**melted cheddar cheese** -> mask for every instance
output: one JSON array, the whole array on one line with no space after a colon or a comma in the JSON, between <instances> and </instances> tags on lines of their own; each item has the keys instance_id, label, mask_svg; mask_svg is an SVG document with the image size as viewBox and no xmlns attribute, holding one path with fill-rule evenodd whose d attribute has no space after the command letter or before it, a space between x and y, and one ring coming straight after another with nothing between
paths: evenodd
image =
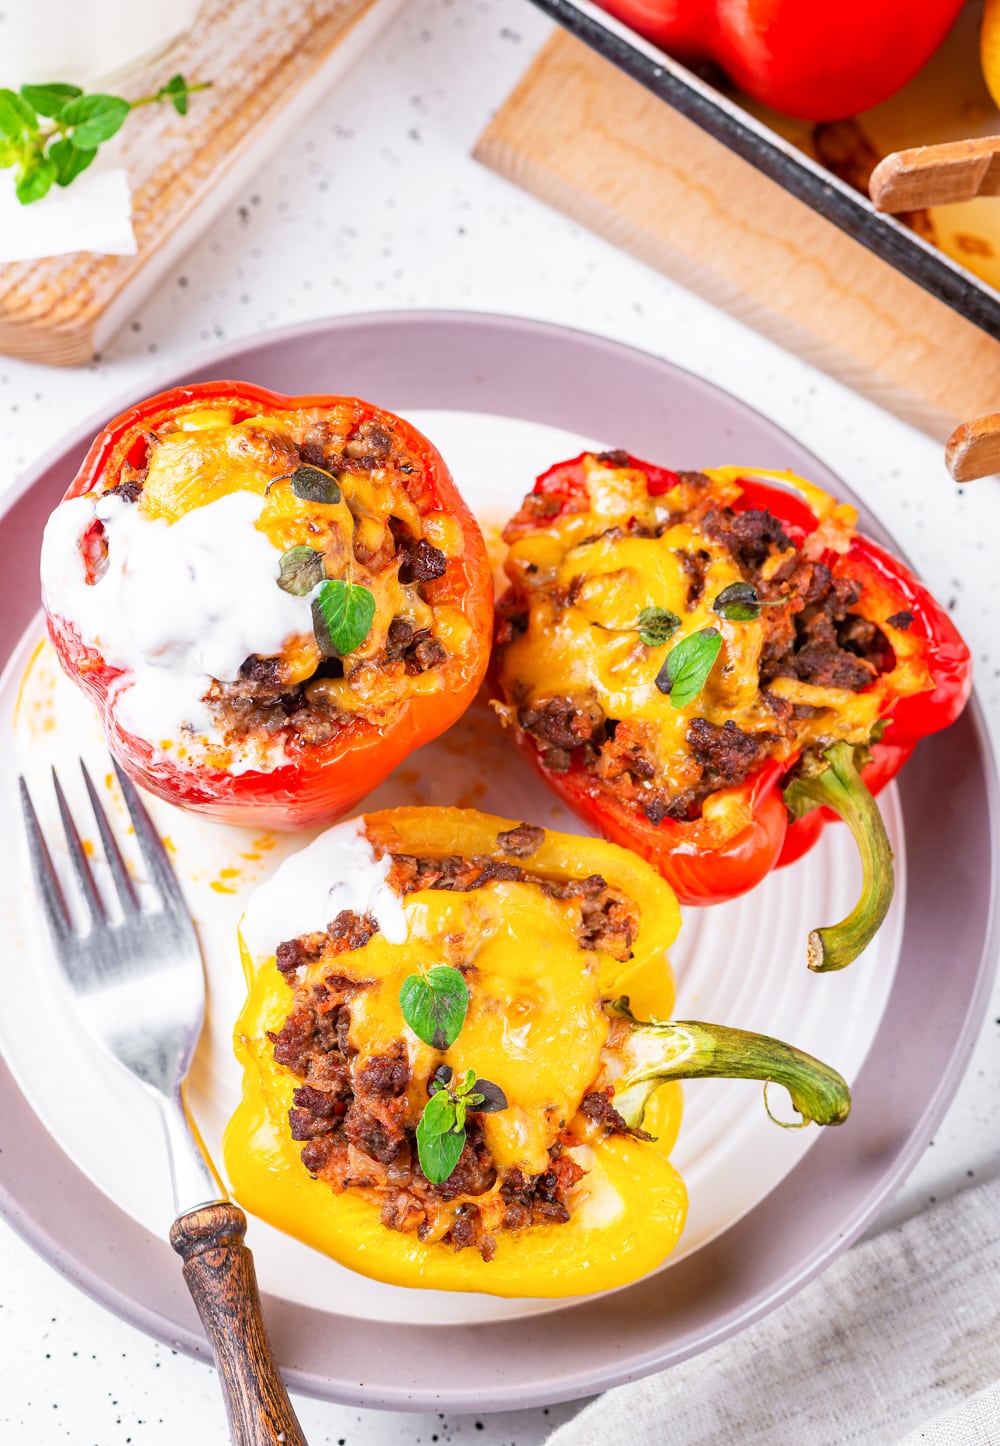
<instances>
[{"instance_id":1,"label":"melted cheddar cheese","mask_svg":"<svg viewBox=\"0 0 1000 1446\"><path fill-rule=\"evenodd\" d=\"M573 502L558 515L519 514L504 532L510 548L504 565L520 620L500 651L499 679L507 707L499 709L507 722L556 698L637 728L646 757L655 765L656 787L678 795L698 779L687 736L695 717L718 727L732 722L743 733L773 735L768 756L781 760L840 739L859 745L868 741L886 706L887 682L880 677L862 691L812 684L781 675L762 687L759 666L769 621L766 606L757 620L729 621L713 609L719 594L746 576L730 549L682 514L692 495L681 487L660 496L649 496L645 473L588 456L583 461L587 501ZM686 637L708 627L722 637L718 657L698 695L678 708L655 682L672 650ZM810 485L794 480L820 518L819 530L806 544L818 558L822 550L845 551L857 516ZM659 647L643 644L637 628L641 612L650 607L668 610L681 621L674 635ZM738 468L709 471L713 507L724 508L740 495ZM927 686L924 667L901 660L890 676L895 694ZM759 571L763 583L796 554L793 548L774 552ZM771 697L801 707L792 725L778 728ZM885 622L879 623L893 645L903 637Z\"/></svg>"},{"instance_id":2,"label":"melted cheddar cheese","mask_svg":"<svg viewBox=\"0 0 1000 1446\"><path fill-rule=\"evenodd\" d=\"M340 500L330 505L296 497L290 476L299 462L290 455L287 443L301 444L316 419L309 411L234 421L232 411L208 408L183 414L176 429L151 440L147 471L138 505L143 515L173 523L186 513L236 491L257 493L266 498L255 527L266 535L279 555L296 546L307 545L323 554L327 577L349 579L370 589L377 605L370 633L351 657L356 661L375 659L383 652L392 619L403 618L417 630L432 628L435 616L414 585L400 584L389 519L398 518L415 538L424 535L424 521L392 470L338 474ZM282 655L290 685L310 678L323 658L312 633L289 637ZM328 691L345 711L353 711L354 691L345 683L338 690L332 680ZM461 542L445 525L453 520L442 518L443 525L433 527L446 555ZM381 565L369 568L356 559L357 542ZM448 618L444 630L455 634L455 619ZM425 686L434 686L438 679L428 678ZM465 639L459 626L458 646Z\"/></svg>"},{"instance_id":3,"label":"melted cheddar cheese","mask_svg":"<svg viewBox=\"0 0 1000 1446\"><path fill-rule=\"evenodd\" d=\"M351 999L350 1043L362 1062L369 1057L387 1054L401 1037L405 1043L411 1066L410 1103L415 1124L426 1101L426 1082L441 1062L450 1065L459 1079L470 1069L500 1085L511 1104L507 1110L482 1117L487 1144L497 1165L536 1174L547 1168L549 1147L575 1113L583 1094L598 1074L608 1025L601 1003L598 960L579 948L573 931L580 904L549 898L531 883L497 882L471 893L426 890L410 895L404 903L409 931L406 949L389 944L377 933L364 948L337 957L336 970L372 983ZM398 992L406 977L443 962L463 967L471 1001L462 1031L449 1049L440 1053L422 1042L403 1021ZM318 978L332 966L322 963L311 967Z\"/></svg>"},{"instance_id":4,"label":"melted cheddar cheese","mask_svg":"<svg viewBox=\"0 0 1000 1446\"><path fill-rule=\"evenodd\" d=\"M603 1133L578 1111L584 1094L607 1085L608 1018L602 1002L626 989L639 1007L663 1018L673 1005L673 976L664 950L679 926L675 899L666 884L639 860L609 844L546 833L528 864L539 872L522 882L498 878L470 891L422 888L401 899L406 923L406 944L392 943L381 930L359 947L304 963L294 981L296 999L322 998L327 975L353 980L347 1041L354 1079L363 1075L367 1062L395 1056L401 1043L410 1067L404 1113L414 1130L428 1099L428 1081L446 1063L458 1081L469 1071L503 1089L508 1108L479 1117L498 1178L488 1192L440 1201L432 1225L422 1225L422 1241L440 1241L467 1205L473 1205L488 1228L502 1228L506 1205L500 1191L507 1170L538 1177L551 1167L553 1145L586 1152ZM442 830L441 811L416 809L369 816L366 836L378 845L421 850L425 839L435 839L426 856L446 856L457 847L481 857L505 822L472 811L444 810L449 830ZM632 950L625 960L579 944L580 899L554 898L539 885L543 879L587 878L597 871L638 910ZM398 999L404 981L443 962L462 971L468 991L468 1011L457 1038L443 1051L426 1044L407 1025ZM237 1053L257 1054L284 1025L291 995L272 958L249 962L250 998L237 1026ZM671 1146L679 1119L677 1090L665 1089L650 1114L650 1128L662 1132L663 1153ZM594 1209L599 1173L580 1183L574 1198L582 1209Z\"/></svg>"},{"instance_id":5,"label":"melted cheddar cheese","mask_svg":"<svg viewBox=\"0 0 1000 1446\"><path fill-rule=\"evenodd\" d=\"M474 1206L484 1227L499 1232L499 1260L518 1250L502 1231L507 1206L500 1187L511 1169L536 1177L551 1168L553 1146L586 1171L571 1192L571 1222L594 1240L608 1236L608 1261L635 1247L624 1180L613 1165L618 1153L639 1149L671 1199L669 1215L674 1238L683 1218L683 1187L665 1164L680 1122L680 1086L664 1086L650 1104L646 1123L656 1142L642 1144L607 1132L579 1111L585 1093L608 1087L615 1069L603 1000L626 988L639 1009L667 1017L673 1005L673 977L665 951L678 929L676 898L658 875L633 854L596 840L547 833L525 866L538 873L525 881L494 880L469 892L418 889L401 900L406 922L406 943L392 943L379 931L361 946L301 966L295 981L280 977L273 958L253 958L242 945L250 994L236 1027L236 1050L246 1069L243 1101L227 1131L224 1156L239 1198L274 1222L341 1258L355 1249L322 1222L366 1206L351 1237L358 1249L370 1230L383 1241L387 1260L351 1259L360 1268L415 1285L413 1265L386 1276L386 1261L397 1253L437 1259L430 1276L450 1278L458 1257L450 1247L434 1249L466 1209ZM498 1179L485 1193L444 1198L418 1236L389 1230L378 1223L382 1200L377 1191L350 1184L335 1194L322 1179L310 1181L289 1131L288 1114L299 1079L276 1063L270 1041L282 1029L292 998L323 997L322 979L332 973L362 986L350 993L348 1045L353 1078L361 1076L368 1061L395 1054L402 1042L409 1066L404 1115L414 1129L428 1100L428 1083L441 1064L450 1065L457 1080L469 1070L503 1089L508 1108L478 1117ZM366 835L377 848L405 848L411 856L446 857L457 848L477 855L496 850L497 832L513 824L469 810L403 809L367 816ZM420 1040L404 1020L398 997L405 978L443 962L462 970L470 997L465 1023L449 1048L441 1052ZM538 881L586 878L597 872L638 910L631 958L623 961L579 943L580 900L552 898ZM462 1252L480 1289L508 1291L505 1271L494 1272L472 1252ZM531 1226L531 1253L568 1226ZM533 1288L520 1276L521 1293L549 1293L545 1281Z\"/></svg>"}]
</instances>

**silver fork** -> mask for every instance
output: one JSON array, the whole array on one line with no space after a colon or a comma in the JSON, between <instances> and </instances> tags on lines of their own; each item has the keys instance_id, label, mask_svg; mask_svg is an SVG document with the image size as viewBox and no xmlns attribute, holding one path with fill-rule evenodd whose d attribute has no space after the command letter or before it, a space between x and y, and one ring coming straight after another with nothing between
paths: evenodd
<instances>
[{"instance_id":1,"label":"silver fork","mask_svg":"<svg viewBox=\"0 0 1000 1446\"><path fill-rule=\"evenodd\" d=\"M203 967L195 930L165 848L130 779L114 764L154 897L143 906L86 766L80 759L84 781L119 902L121 917L113 920L98 889L56 771L52 781L85 916L74 925L24 778L20 788L32 868L57 956L84 1025L97 1043L133 1076L157 1101L165 1132L176 1215L168 1238L184 1261L183 1273L209 1340L223 1388L232 1442L239 1446L307 1446L277 1368L263 1321L253 1258L244 1242L247 1220L242 1210L228 1199L187 1116L182 1090L204 1019L205 991Z\"/></svg>"}]
</instances>

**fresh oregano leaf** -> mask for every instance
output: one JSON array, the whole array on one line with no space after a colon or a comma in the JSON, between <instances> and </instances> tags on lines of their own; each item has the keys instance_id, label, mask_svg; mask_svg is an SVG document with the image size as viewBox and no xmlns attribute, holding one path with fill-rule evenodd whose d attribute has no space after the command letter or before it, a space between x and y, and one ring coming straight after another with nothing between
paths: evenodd
<instances>
[{"instance_id":1,"label":"fresh oregano leaf","mask_svg":"<svg viewBox=\"0 0 1000 1446\"><path fill-rule=\"evenodd\" d=\"M446 1088L452 1077L452 1070L441 1065L428 1085L429 1097L416 1130L416 1138L421 1168L429 1181L438 1185L448 1178L456 1166L466 1139L465 1127L468 1112L491 1113L508 1108L508 1102L502 1090L492 1082L478 1079L470 1068L452 1093ZM449 966L435 966L435 969L445 969Z\"/></svg>"},{"instance_id":2,"label":"fresh oregano leaf","mask_svg":"<svg viewBox=\"0 0 1000 1446\"><path fill-rule=\"evenodd\" d=\"M8 88L0 88L0 133L11 141L17 141L27 132L37 131L38 118L33 108L24 98Z\"/></svg>"},{"instance_id":3,"label":"fresh oregano leaf","mask_svg":"<svg viewBox=\"0 0 1000 1446\"><path fill-rule=\"evenodd\" d=\"M455 1089L455 1098L460 1110L463 1105L469 1109L479 1113L492 1113L508 1109L508 1102L501 1088L488 1080L477 1078L474 1071L468 1069L463 1080Z\"/></svg>"},{"instance_id":4,"label":"fresh oregano leaf","mask_svg":"<svg viewBox=\"0 0 1000 1446\"><path fill-rule=\"evenodd\" d=\"M643 644L649 647L663 646L682 624L680 618L669 610L657 607L646 607L641 610L638 616L638 633Z\"/></svg>"},{"instance_id":5,"label":"fresh oregano leaf","mask_svg":"<svg viewBox=\"0 0 1000 1446\"><path fill-rule=\"evenodd\" d=\"M186 115L188 107L189 88L182 74L175 74L157 93L156 100L168 100L174 107L179 115Z\"/></svg>"},{"instance_id":6,"label":"fresh oregano leaf","mask_svg":"<svg viewBox=\"0 0 1000 1446\"><path fill-rule=\"evenodd\" d=\"M714 628L704 628L681 639L670 651L655 680L656 686L661 692L669 695L672 706L679 710L695 699L702 690L719 654L722 641L720 633Z\"/></svg>"},{"instance_id":7,"label":"fresh oregano leaf","mask_svg":"<svg viewBox=\"0 0 1000 1446\"><path fill-rule=\"evenodd\" d=\"M43 198L51 188L56 179L56 167L48 158L36 153L22 167L17 176L15 189L18 200L24 205Z\"/></svg>"},{"instance_id":8,"label":"fresh oregano leaf","mask_svg":"<svg viewBox=\"0 0 1000 1446\"><path fill-rule=\"evenodd\" d=\"M330 505L337 503L341 500L341 490L335 477L321 469L308 465L301 465L291 475L291 485L293 494L301 500Z\"/></svg>"},{"instance_id":9,"label":"fresh oregano leaf","mask_svg":"<svg viewBox=\"0 0 1000 1446\"><path fill-rule=\"evenodd\" d=\"M72 127L72 139L79 149L86 150L95 148L116 134L124 122L130 110L130 103L120 97L103 94L80 95L67 103L61 111L59 117L60 126Z\"/></svg>"},{"instance_id":10,"label":"fresh oregano leaf","mask_svg":"<svg viewBox=\"0 0 1000 1446\"><path fill-rule=\"evenodd\" d=\"M749 582L737 581L724 588L714 600L713 609L717 615L729 621L751 621L760 618L762 608L756 588Z\"/></svg>"},{"instance_id":11,"label":"fresh oregano leaf","mask_svg":"<svg viewBox=\"0 0 1000 1446\"><path fill-rule=\"evenodd\" d=\"M459 1035L465 1020L469 1001L468 989L461 972L447 965L435 965L425 975L414 974L407 977L400 988L399 999L404 1019L416 1035L425 1043L439 1050L447 1049Z\"/></svg>"},{"instance_id":12,"label":"fresh oregano leaf","mask_svg":"<svg viewBox=\"0 0 1000 1446\"><path fill-rule=\"evenodd\" d=\"M160 90L131 102L117 96L100 94L86 95L77 86L59 82L22 86L20 92L0 87L0 169L17 166L16 193L22 204L29 204L45 196L54 182L67 187L90 165L99 146L116 134L131 111L141 106L168 101L181 115L187 112L189 96L210 87L210 82L189 85L181 75L174 75Z\"/></svg>"},{"instance_id":13,"label":"fresh oregano leaf","mask_svg":"<svg viewBox=\"0 0 1000 1446\"><path fill-rule=\"evenodd\" d=\"M83 94L79 87L64 83L48 83L50 84L24 85L20 87L21 97L42 117L57 118L67 103Z\"/></svg>"},{"instance_id":14,"label":"fresh oregano leaf","mask_svg":"<svg viewBox=\"0 0 1000 1446\"><path fill-rule=\"evenodd\" d=\"M446 1092L442 1091L429 1099L416 1129L416 1140L420 1165L428 1181L433 1184L441 1184L453 1173L464 1147L466 1138L464 1128L456 1128L454 1102ZM427 1118L439 1101L447 1102L448 1110L438 1107L429 1123Z\"/></svg>"},{"instance_id":15,"label":"fresh oregano leaf","mask_svg":"<svg viewBox=\"0 0 1000 1446\"><path fill-rule=\"evenodd\" d=\"M483 1114L499 1112L508 1109L508 1101L504 1092L498 1085L482 1078L476 1078L474 1092L468 1096L470 1106L475 1112Z\"/></svg>"},{"instance_id":16,"label":"fresh oregano leaf","mask_svg":"<svg viewBox=\"0 0 1000 1446\"><path fill-rule=\"evenodd\" d=\"M72 140L63 139L53 143L49 148L48 155L56 169L55 180L60 187L67 186L90 165L97 153L96 149L81 150Z\"/></svg>"},{"instance_id":17,"label":"fresh oregano leaf","mask_svg":"<svg viewBox=\"0 0 1000 1446\"><path fill-rule=\"evenodd\" d=\"M120 97L103 94L84 94L70 101L64 106L59 116L60 127L72 128L72 139L79 149L87 150L94 149L118 133L132 107L129 102Z\"/></svg>"},{"instance_id":18,"label":"fresh oregano leaf","mask_svg":"<svg viewBox=\"0 0 1000 1446\"><path fill-rule=\"evenodd\" d=\"M289 548L280 558L278 586L290 594L297 596L306 596L325 579L325 567L323 553L305 545Z\"/></svg>"},{"instance_id":19,"label":"fresh oregano leaf","mask_svg":"<svg viewBox=\"0 0 1000 1446\"><path fill-rule=\"evenodd\" d=\"M370 632L376 609L375 597L365 586L338 579L328 579L322 583L313 600L312 609L314 631L321 650L325 656L346 656L358 648Z\"/></svg>"},{"instance_id":20,"label":"fresh oregano leaf","mask_svg":"<svg viewBox=\"0 0 1000 1446\"><path fill-rule=\"evenodd\" d=\"M429 1138L455 1128L455 1100L445 1089L430 1096L422 1114L422 1119L425 1135Z\"/></svg>"}]
</instances>

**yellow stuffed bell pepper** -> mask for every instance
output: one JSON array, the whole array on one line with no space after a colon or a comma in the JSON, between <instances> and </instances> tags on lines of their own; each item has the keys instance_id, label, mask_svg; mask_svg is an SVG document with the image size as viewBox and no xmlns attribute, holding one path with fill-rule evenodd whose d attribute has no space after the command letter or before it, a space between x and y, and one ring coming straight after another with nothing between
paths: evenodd
<instances>
[{"instance_id":1,"label":"yellow stuffed bell pepper","mask_svg":"<svg viewBox=\"0 0 1000 1446\"><path fill-rule=\"evenodd\" d=\"M236 1027L236 1051L245 1071L244 1094L224 1141L225 1165L236 1197L246 1209L365 1275L399 1285L520 1296L571 1296L619 1287L660 1266L682 1233L687 1203L683 1181L668 1160L681 1116L678 1078L711 1075L745 1076L785 1084L804 1122L840 1123L850 1110L847 1086L833 1070L777 1041L717 1026L672 1022L638 1023L628 1007L664 1017L673 1005L673 985L666 953L681 923L674 893L648 864L616 845L459 809L407 808L370 814L334 827L285 863L251 899L240 933L250 994Z\"/></svg>"}]
</instances>

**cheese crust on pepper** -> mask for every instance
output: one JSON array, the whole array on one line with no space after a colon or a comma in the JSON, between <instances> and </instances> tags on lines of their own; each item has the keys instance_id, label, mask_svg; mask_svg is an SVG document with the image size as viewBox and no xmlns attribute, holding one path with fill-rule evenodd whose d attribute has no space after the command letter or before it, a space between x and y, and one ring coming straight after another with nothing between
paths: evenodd
<instances>
[{"instance_id":1,"label":"cheese crust on pepper","mask_svg":"<svg viewBox=\"0 0 1000 1446\"><path fill-rule=\"evenodd\" d=\"M43 598L53 641L63 666L100 706L113 750L136 780L163 796L235 821L295 827L344 812L413 748L450 725L471 701L486 668L492 612L492 585L483 540L436 449L404 419L352 397L282 397L244 383L203 383L155 398L108 425L46 529L42 555Z\"/></svg>"},{"instance_id":2,"label":"cheese crust on pepper","mask_svg":"<svg viewBox=\"0 0 1000 1446\"><path fill-rule=\"evenodd\" d=\"M559 462L542 475L505 531L510 588L499 604L492 674L497 711L527 759L565 803L604 836L633 849L654 865L685 903L719 903L752 889L773 868L795 861L816 843L827 820L838 817L848 824L860 852L863 878L858 903L842 921L810 930L806 961L817 972L841 969L863 952L886 916L893 894L892 850L874 798L893 779L921 739L958 718L971 688L971 656L947 613L902 562L856 530L856 511L794 474L723 467L703 472L674 472L617 451Z\"/></svg>"},{"instance_id":3,"label":"cheese crust on pepper","mask_svg":"<svg viewBox=\"0 0 1000 1446\"><path fill-rule=\"evenodd\" d=\"M549 773L580 764L596 785L640 810L651 823L703 821L700 833L708 845L728 827L723 795L772 762L789 767L803 752L816 754L838 741L865 746L894 698L929 687L926 665L906 648L907 617L870 617L858 607L862 583L832 570L829 557L846 554L855 535L856 513L811 487L806 492L820 519L807 536L766 510L744 505L738 468L666 475L672 484L654 491L647 471L620 452L579 458L578 486L533 492L505 530L510 589L501 602L497 634L502 718L532 738ZM674 650L705 633L716 634L718 651L685 702L678 699L670 661ZM658 633L642 626L652 609L669 618Z\"/></svg>"},{"instance_id":4,"label":"cheese crust on pepper","mask_svg":"<svg viewBox=\"0 0 1000 1446\"><path fill-rule=\"evenodd\" d=\"M459 809L403 808L340 824L284 864L252 898L240 930L249 996L236 1026L235 1047L244 1071L244 1097L226 1132L223 1158L236 1198L249 1210L364 1274L401 1285L531 1296L574 1295L623 1285L661 1264L680 1236L686 1213L685 1186L667 1158L681 1118L675 1077L744 1072L786 1083L778 1051L800 1071L806 1058L776 1043L707 1025L638 1024L621 999L650 1016L669 1014L674 989L665 951L676 935L680 916L673 892L647 864L614 845ZM404 1006L407 988L444 971L468 998L456 1030L428 1035ZM821 1104L792 1096L804 1117L835 1124L845 1117L850 1099L839 1076L810 1060L803 1068L831 1092ZM443 1170L427 1148L428 1119L442 1103L451 1112L454 1152Z\"/></svg>"}]
</instances>

